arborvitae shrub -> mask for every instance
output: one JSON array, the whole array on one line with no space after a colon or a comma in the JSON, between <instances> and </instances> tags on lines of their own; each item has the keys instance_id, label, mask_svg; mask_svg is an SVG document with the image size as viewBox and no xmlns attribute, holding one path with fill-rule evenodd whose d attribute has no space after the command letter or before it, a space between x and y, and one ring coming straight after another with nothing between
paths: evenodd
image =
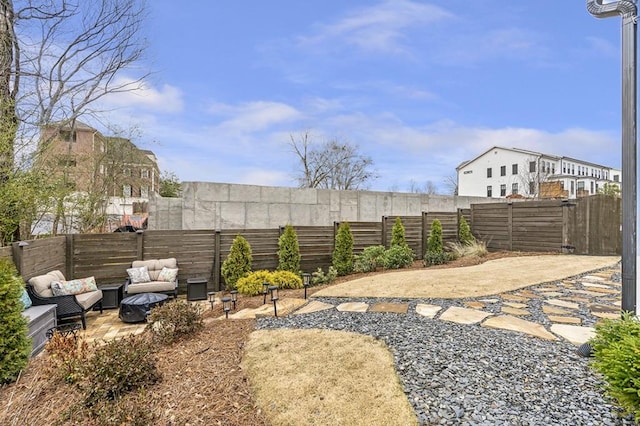
<instances>
[{"instance_id":1,"label":"arborvitae shrub","mask_svg":"<svg viewBox=\"0 0 640 426\"><path fill-rule=\"evenodd\" d=\"M595 325L596 335L590 342L595 360L592 365L596 370L602 374L606 382L605 391L611 397L628 413L633 413L636 419L640 418L640 362L640 322L631 313L625 313L622 318L617 320L605 319Z\"/></svg>"},{"instance_id":2,"label":"arborvitae shrub","mask_svg":"<svg viewBox=\"0 0 640 426\"><path fill-rule=\"evenodd\" d=\"M355 256L354 269L355 272L370 272L374 271L379 267L384 265L385 253L385 248L381 245L366 247L360 255Z\"/></svg>"},{"instance_id":3,"label":"arborvitae shrub","mask_svg":"<svg viewBox=\"0 0 640 426\"><path fill-rule=\"evenodd\" d=\"M5 258L0 258L0 265L0 384L14 381L22 370L27 366L31 349L31 342L28 336L27 320L22 315L23 305L20 299L23 288L22 279L18 277L17 270L11 261Z\"/></svg>"},{"instance_id":4,"label":"arborvitae shrub","mask_svg":"<svg viewBox=\"0 0 640 426\"><path fill-rule=\"evenodd\" d=\"M407 245L405 237L405 229L400 218L401 217L397 217L395 221L394 225L392 229L392 237L390 245L391 248L397 246L405 246Z\"/></svg>"},{"instance_id":5,"label":"arborvitae shrub","mask_svg":"<svg viewBox=\"0 0 640 426\"><path fill-rule=\"evenodd\" d=\"M466 245L473 244L476 240L472 233L468 223L464 217L465 216L460 216L459 231L458 239L460 243Z\"/></svg>"},{"instance_id":6,"label":"arborvitae shrub","mask_svg":"<svg viewBox=\"0 0 640 426\"><path fill-rule=\"evenodd\" d=\"M432 223L430 232L427 241L427 252L435 253L439 253L443 251L442 228L441 222L436 218Z\"/></svg>"},{"instance_id":7,"label":"arborvitae shrub","mask_svg":"<svg viewBox=\"0 0 640 426\"><path fill-rule=\"evenodd\" d=\"M259 270L251 273L245 277L241 278L237 281L237 289L239 293L244 295L251 296L257 295L262 293L263 287L263 282L268 282L273 285L270 280L272 279L272 274L267 270Z\"/></svg>"},{"instance_id":8,"label":"arborvitae shrub","mask_svg":"<svg viewBox=\"0 0 640 426\"><path fill-rule=\"evenodd\" d=\"M277 253L279 261L277 269L281 271L289 271L296 274L300 272L300 262L301 258L297 234L292 225L286 225L283 233L279 238L278 243L279 249Z\"/></svg>"},{"instance_id":9,"label":"arborvitae shrub","mask_svg":"<svg viewBox=\"0 0 640 426\"><path fill-rule=\"evenodd\" d=\"M339 275L345 275L350 274L353 270L354 257L353 252L353 237L348 222L342 222L339 226L335 241L335 247L332 258L332 265L336 270Z\"/></svg>"},{"instance_id":10,"label":"arborvitae shrub","mask_svg":"<svg viewBox=\"0 0 640 426\"><path fill-rule=\"evenodd\" d=\"M250 245L246 239L239 234L234 240L228 255L221 267L221 272L225 281L227 290L232 290L236 288L236 284L239 279L246 276L251 272L252 264L252 253Z\"/></svg>"},{"instance_id":11,"label":"arborvitae shrub","mask_svg":"<svg viewBox=\"0 0 640 426\"><path fill-rule=\"evenodd\" d=\"M156 340L166 344L172 342L180 337L191 335L203 327L202 308L197 304L192 304L184 300L174 300L152 309L148 318L149 322L148 327Z\"/></svg>"}]
</instances>

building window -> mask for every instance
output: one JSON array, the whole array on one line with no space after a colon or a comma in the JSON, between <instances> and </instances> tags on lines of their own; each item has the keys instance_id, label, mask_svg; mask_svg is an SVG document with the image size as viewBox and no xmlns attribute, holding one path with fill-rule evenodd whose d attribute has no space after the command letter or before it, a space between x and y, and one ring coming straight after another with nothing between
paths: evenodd
<instances>
[{"instance_id":1,"label":"building window","mask_svg":"<svg viewBox=\"0 0 640 426\"><path fill-rule=\"evenodd\" d=\"M506 184L501 184L500 187L500 196L504 197L505 195L506 197Z\"/></svg>"},{"instance_id":2,"label":"building window","mask_svg":"<svg viewBox=\"0 0 640 426\"><path fill-rule=\"evenodd\" d=\"M491 198L492 196L492 186L490 185L488 186L487 187L487 197Z\"/></svg>"},{"instance_id":3,"label":"building window","mask_svg":"<svg viewBox=\"0 0 640 426\"><path fill-rule=\"evenodd\" d=\"M573 195L574 195L575 191L575 182L573 181L571 181L570 188L570 194Z\"/></svg>"},{"instance_id":4,"label":"building window","mask_svg":"<svg viewBox=\"0 0 640 426\"><path fill-rule=\"evenodd\" d=\"M561 190L564 190L565 188L565 183L564 181L560 181L560 186Z\"/></svg>"},{"instance_id":5,"label":"building window","mask_svg":"<svg viewBox=\"0 0 640 426\"><path fill-rule=\"evenodd\" d=\"M567 169L566 164L563 164L563 173L565 174L567 173Z\"/></svg>"},{"instance_id":6,"label":"building window","mask_svg":"<svg viewBox=\"0 0 640 426\"><path fill-rule=\"evenodd\" d=\"M127 177L131 177L132 175L131 169L126 168L126 169L123 170L123 175Z\"/></svg>"},{"instance_id":7,"label":"building window","mask_svg":"<svg viewBox=\"0 0 640 426\"><path fill-rule=\"evenodd\" d=\"M59 134L60 134L60 138L64 141L69 142L76 142L77 136L76 131L72 132L68 130L61 130Z\"/></svg>"},{"instance_id":8,"label":"building window","mask_svg":"<svg viewBox=\"0 0 640 426\"><path fill-rule=\"evenodd\" d=\"M123 197L131 197L132 192L132 188L131 185L126 184L124 185L123 186Z\"/></svg>"},{"instance_id":9,"label":"building window","mask_svg":"<svg viewBox=\"0 0 640 426\"><path fill-rule=\"evenodd\" d=\"M150 178L149 177L149 170L145 169L142 169L141 172L141 178L146 179Z\"/></svg>"},{"instance_id":10,"label":"building window","mask_svg":"<svg viewBox=\"0 0 640 426\"><path fill-rule=\"evenodd\" d=\"M529 172L533 173L536 172L536 163L535 161L531 161L529 164Z\"/></svg>"},{"instance_id":11,"label":"building window","mask_svg":"<svg viewBox=\"0 0 640 426\"><path fill-rule=\"evenodd\" d=\"M500 175L502 176L506 176L506 166L501 166L500 171Z\"/></svg>"},{"instance_id":12,"label":"building window","mask_svg":"<svg viewBox=\"0 0 640 426\"><path fill-rule=\"evenodd\" d=\"M579 183L578 181L577 190L579 191L583 191L585 186L585 182L584 181L580 181Z\"/></svg>"},{"instance_id":13,"label":"building window","mask_svg":"<svg viewBox=\"0 0 640 426\"><path fill-rule=\"evenodd\" d=\"M535 182L533 181L529 181L529 193L530 195L534 195L535 193Z\"/></svg>"},{"instance_id":14,"label":"building window","mask_svg":"<svg viewBox=\"0 0 640 426\"><path fill-rule=\"evenodd\" d=\"M62 156L58 161L58 165L62 167L76 167L77 163L75 159L71 156Z\"/></svg>"},{"instance_id":15,"label":"building window","mask_svg":"<svg viewBox=\"0 0 640 426\"><path fill-rule=\"evenodd\" d=\"M487 168L487 178L491 178L492 176L492 168Z\"/></svg>"},{"instance_id":16,"label":"building window","mask_svg":"<svg viewBox=\"0 0 640 426\"><path fill-rule=\"evenodd\" d=\"M575 166L573 163L571 166L571 174L574 175L575 175Z\"/></svg>"},{"instance_id":17,"label":"building window","mask_svg":"<svg viewBox=\"0 0 640 426\"><path fill-rule=\"evenodd\" d=\"M615 182L619 182L619 175L615 174L617 175L613 175L613 179Z\"/></svg>"},{"instance_id":18,"label":"building window","mask_svg":"<svg viewBox=\"0 0 640 426\"><path fill-rule=\"evenodd\" d=\"M149 196L149 191L147 186L142 186L140 189L140 197L144 198L148 198Z\"/></svg>"},{"instance_id":19,"label":"building window","mask_svg":"<svg viewBox=\"0 0 640 426\"><path fill-rule=\"evenodd\" d=\"M590 193L593 194L595 193L594 188L594 183L592 180L590 183Z\"/></svg>"},{"instance_id":20,"label":"building window","mask_svg":"<svg viewBox=\"0 0 640 426\"><path fill-rule=\"evenodd\" d=\"M518 164L513 164L512 167L512 173L513 175L517 175L518 173Z\"/></svg>"},{"instance_id":21,"label":"building window","mask_svg":"<svg viewBox=\"0 0 640 426\"><path fill-rule=\"evenodd\" d=\"M551 173L554 174L555 174L555 163L552 163L551 166Z\"/></svg>"},{"instance_id":22,"label":"building window","mask_svg":"<svg viewBox=\"0 0 640 426\"><path fill-rule=\"evenodd\" d=\"M517 194L518 192L518 183L513 183L512 186L511 194Z\"/></svg>"}]
</instances>

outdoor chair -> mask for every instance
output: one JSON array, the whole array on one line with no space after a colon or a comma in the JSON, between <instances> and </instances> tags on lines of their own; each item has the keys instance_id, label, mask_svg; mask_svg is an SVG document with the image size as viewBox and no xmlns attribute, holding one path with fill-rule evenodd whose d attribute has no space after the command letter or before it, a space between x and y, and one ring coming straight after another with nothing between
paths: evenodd
<instances>
[{"instance_id":1,"label":"outdoor chair","mask_svg":"<svg viewBox=\"0 0 640 426\"><path fill-rule=\"evenodd\" d=\"M33 277L29 279L26 288L33 305L40 305L53 304L57 305L56 312L56 316L58 320L76 317L80 317L83 329L86 329L86 312L96 307L102 312L102 291L97 288L94 277L67 281L62 273L57 269L46 274Z\"/></svg>"}]
</instances>

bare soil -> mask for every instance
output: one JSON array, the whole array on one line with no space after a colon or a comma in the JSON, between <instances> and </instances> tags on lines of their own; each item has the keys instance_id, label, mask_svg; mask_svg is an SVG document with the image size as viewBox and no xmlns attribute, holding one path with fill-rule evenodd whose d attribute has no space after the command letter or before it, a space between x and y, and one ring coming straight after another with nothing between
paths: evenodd
<instances>
[{"instance_id":1,"label":"bare soil","mask_svg":"<svg viewBox=\"0 0 640 426\"><path fill-rule=\"evenodd\" d=\"M248 380L240 366L244 348L250 334L255 328L255 320L222 321L215 319L222 315L221 307L217 306L212 310L205 311L205 327L196 335L159 349L157 353L158 365L162 378L159 382L145 389L144 405L158 416L157 425L217 425L263 425L269 423L264 413L257 404ZM74 386L54 379L46 374L46 365L51 361L46 351L32 361L16 383L0 387L0 425L25 425L67 424L90 425L98 423L76 410L69 420L61 416L81 401L81 396ZM498 252L489 254L485 257L460 259L433 269L467 266L505 257L529 255L524 253ZM262 296L240 298L238 309L262 306ZM332 285L375 274L388 274L387 271L341 277ZM303 297L303 290L282 290L281 297ZM307 293L312 294L329 286L311 287ZM423 269L421 262L415 262L410 269Z\"/></svg>"}]
</instances>

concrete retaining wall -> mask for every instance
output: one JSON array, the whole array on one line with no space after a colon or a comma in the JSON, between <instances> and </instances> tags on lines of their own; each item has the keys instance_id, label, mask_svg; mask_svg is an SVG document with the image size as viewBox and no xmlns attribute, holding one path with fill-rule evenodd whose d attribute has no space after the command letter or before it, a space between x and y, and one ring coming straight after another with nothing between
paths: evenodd
<instances>
[{"instance_id":1,"label":"concrete retaining wall","mask_svg":"<svg viewBox=\"0 0 640 426\"><path fill-rule=\"evenodd\" d=\"M309 189L201 182L183 182L182 198L151 198L149 205L149 229L195 230L200 229L255 229L279 227L289 223L299 226L326 226L338 221L364 222L381 220L382 216L419 216L424 212L453 212L460 208L470 208L471 203L499 202L501 200L482 197L432 195L407 193L365 191L343 191L320 189Z\"/></svg>"}]
</instances>

